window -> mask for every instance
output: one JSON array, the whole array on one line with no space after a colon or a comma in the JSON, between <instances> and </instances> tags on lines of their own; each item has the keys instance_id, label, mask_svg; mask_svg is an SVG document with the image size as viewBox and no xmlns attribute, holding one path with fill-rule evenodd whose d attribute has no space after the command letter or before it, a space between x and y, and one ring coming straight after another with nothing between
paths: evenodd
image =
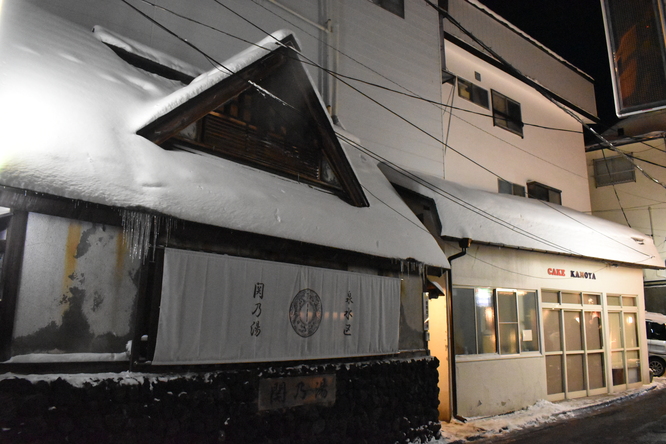
<instances>
[{"instance_id":1,"label":"window","mask_svg":"<svg viewBox=\"0 0 666 444\"><path fill-rule=\"evenodd\" d=\"M541 292L544 348L546 359L547 392L550 400L555 400L604 393L607 389L606 371L607 357L604 341L601 294L568 291L544 290Z\"/></svg>"},{"instance_id":2,"label":"window","mask_svg":"<svg viewBox=\"0 0 666 444\"><path fill-rule=\"evenodd\" d=\"M367 207L369 203L337 136L328 116L301 61L290 56L290 47L299 48L292 35L284 38L278 48L242 68L233 76L226 77L187 101L179 104L138 130L137 134L166 149L210 154L293 179L332 193L357 207Z\"/></svg>"},{"instance_id":3,"label":"window","mask_svg":"<svg viewBox=\"0 0 666 444\"><path fill-rule=\"evenodd\" d=\"M599 187L636 181L634 166L630 160L623 156L615 156L611 157L594 159L594 174L596 187Z\"/></svg>"},{"instance_id":4,"label":"window","mask_svg":"<svg viewBox=\"0 0 666 444\"><path fill-rule=\"evenodd\" d=\"M508 194L525 197L525 187L521 185L509 182L498 178L498 189L499 193L504 194Z\"/></svg>"},{"instance_id":5,"label":"window","mask_svg":"<svg viewBox=\"0 0 666 444\"><path fill-rule=\"evenodd\" d=\"M648 320L646 323L647 338L657 340L666 341L666 325L658 322Z\"/></svg>"},{"instance_id":6,"label":"window","mask_svg":"<svg viewBox=\"0 0 666 444\"><path fill-rule=\"evenodd\" d=\"M538 182L532 181L527 183L528 197L560 205L562 204L561 197L561 190L556 189L540 183Z\"/></svg>"},{"instance_id":7,"label":"window","mask_svg":"<svg viewBox=\"0 0 666 444\"><path fill-rule=\"evenodd\" d=\"M521 107L519 103L495 91L492 91L492 97L493 117L494 125L505 129L521 136L523 136L523 125L521 113Z\"/></svg>"},{"instance_id":8,"label":"window","mask_svg":"<svg viewBox=\"0 0 666 444\"><path fill-rule=\"evenodd\" d=\"M371 2L376 4L390 12L404 19L404 0L370 0Z\"/></svg>"},{"instance_id":9,"label":"window","mask_svg":"<svg viewBox=\"0 0 666 444\"><path fill-rule=\"evenodd\" d=\"M464 79L458 78L458 95L463 98L472 102L484 108L489 109L489 104L488 91Z\"/></svg>"},{"instance_id":10,"label":"window","mask_svg":"<svg viewBox=\"0 0 666 444\"><path fill-rule=\"evenodd\" d=\"M341 187L322 148L321 137L316 128L316 122L309 120L302 114L292 112L256 89L250 89L233 98L180 133L175 140L189 143L192 148L229 158L259 168L278 173L328 189L340 190ZM271 90L275 91L280 85L275 85ZM173 145L180 148L188 145L179 145Z\"/></svg>"},{"instance_id":11,"label":"window","mask_svg":"<svg viewBox=\"0 0 666 444\"><path fill-rule=\"evenodd\" d=\"M537 321L537 309L536 292L528 291L482 288L467 288L455 287L453 291L453 317L456 355L465 355L497 353L503 355L511 355L539 350L539 333Z\"/></svg>"}]
</instances>

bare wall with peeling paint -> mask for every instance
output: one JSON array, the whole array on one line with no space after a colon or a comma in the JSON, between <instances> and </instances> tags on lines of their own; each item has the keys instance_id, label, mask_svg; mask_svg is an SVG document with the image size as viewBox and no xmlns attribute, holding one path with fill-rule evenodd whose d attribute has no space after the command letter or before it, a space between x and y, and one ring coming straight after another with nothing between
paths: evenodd
<instances>
[{"instance_id":1,"label":"bare wall with peeling paint","mask_svg":"<svg viewBox=\"0 0 666 444\"><path fill-rule=\"evenodd\" d=\"M12 356L33 353L122 353L132 334L131 326L134 319L141 261L130 257L127 246L123 243L123 230L118 227L79 221L34 213L29 215L12 345Z\"/></svg>"}]
</instances>

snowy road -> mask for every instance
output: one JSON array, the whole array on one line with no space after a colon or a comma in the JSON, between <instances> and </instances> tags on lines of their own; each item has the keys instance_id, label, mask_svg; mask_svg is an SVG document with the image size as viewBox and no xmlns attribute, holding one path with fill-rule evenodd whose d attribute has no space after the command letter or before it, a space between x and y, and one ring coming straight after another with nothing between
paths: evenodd
<instances>
[{"instance_id":1,"label":"snowy road","mask_svg":"<svg viewBox=\"0 0 666 444\"><path fill-rule=\"evenodd\" d=\"M465 423L455 422L442 424L442 437L437 443L446 443L472 441L476 443L528 443L532 444L567 443L666 443L666 378L657 378L652 384L617 394L598 396L554 403L542 401L531 407L511 414L485 418L472 419Z\"/></svg>"}]
</instances>

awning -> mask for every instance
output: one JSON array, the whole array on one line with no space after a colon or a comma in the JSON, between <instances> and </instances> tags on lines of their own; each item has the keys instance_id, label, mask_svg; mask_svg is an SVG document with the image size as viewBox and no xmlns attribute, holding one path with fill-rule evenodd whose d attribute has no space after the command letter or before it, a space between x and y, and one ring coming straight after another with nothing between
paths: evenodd
<instances>
[{"instance_id":1,"label":"awning","mask_svg":"<svg viewBox=\"0 0 666 444\"><path fill-rule=\"evenodd\" d=\"M455 238L471 238L476 242L521 249L525 249L614 262L639 265L646 268L665 268L651 237L631 228L558 205L539 200L472 189L429 175L395 169L383 163L380 168L393 184L432 199L436 205L442 228L440 236Z\"/></svg>"}]
</instances>

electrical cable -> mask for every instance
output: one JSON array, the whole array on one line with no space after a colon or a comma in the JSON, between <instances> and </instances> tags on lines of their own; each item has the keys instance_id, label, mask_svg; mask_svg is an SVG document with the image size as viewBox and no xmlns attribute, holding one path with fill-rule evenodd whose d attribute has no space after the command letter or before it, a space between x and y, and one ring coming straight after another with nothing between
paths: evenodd
<instances>
[{"instance_id":1,"label":"electrical cable","mask_svg":"<svg viewBox=\"0 0 666 444\"><path fill-rule=\"evenodd\" d=\"M424 130L418 127L405 118L399 115L392 110L370 97L361 91L348 84L347 82L340 80L343 83L350 87L368 99L372 101L391 113L395 115L424 133L425 134L433 138L437 139ZM476 210L476 213L493 221L499 220L503 223L501 225L511 229L514 231L523 231L523 230L518 227L501 220L479 208L465 202L468 205ZM270 35L260 27L225 5L224 5L218 0L213 0L214 2L219 4L227 10L261 31L268 35ZM537 240L551 246L557 245L530 233L527 235L525 231L523 235L533 240ZM640 254L647 256L646 254L634 248L628 246L602 233L598 232L600 234L613 241L617 242L626 247L631 249ZM597 231L558 210L557 211L571 219L579 223L592 231ZM477 163L463 155L466 158L484 169L499 178L503 180L500 176L494 173L490 170ZM438 188L431 184L432 188L431 189L437 188L441 193L447 193L450 200L455 201L450 197L458 198L445 192L444 190ZM462 154L445 143L437 140L460 155ZM312 63L316 64L299 51L297 51L301 56ZM412 180L418 179L421 182L426 182L416 176L412 175ZM370 155L376 156L375 154L366 149L365 152ZM352 146L359 145L348 139L348 141ZM395 169L396 166L393 163L392 167ZM571 250L566 249L570 252L575 253ZM335 77L335 74L329 73ZM294 50L296 49L292 48L290 49ZM325 68L321 67L319 68L323 69ZM561 248L565 247L557 246Z\"/></svg>"},{"instance_id":2,"label":"electrical cable","mask_svg":"<svg viewBox=\"0 0 666 444\"><path fill-rule=\"evenodd\" d=\"M356 81L392 92L429 103L439 107L450 107L444 103L424 98L412 93L407 93L360 79L338 73L324 68L315 63L304 60L300 60L301 62L317 68L330 75L333 74L340 77ZM587 178L543 158L477 126L459 116L455 115L451 113L450 117L454 117L513 147L526 154L536 158L553 166L576 176ZM147 0L140 0L142 2L160 9L176 16L243 42L262 49L267 50L261 46L247 40L185 16L162 6L156 4ZM318 37L300 28L299 28L320 42L339 53L348 57L352 60L375 73L380 74L367 66L330 45ZM270 35L264 30L218 1L214 0L215 2L243 20L250 24L265 34ZM550 130L578 133L581 131L550 127L522 122L524 125L537 127ZM451 106L451 108L464 112L479 115L484 117L493 118L491 115ZM258 5L260 6L288 23L297 27L298 26L269 10L262 5ZM396 82L390 81L400 87L403 87ZM382 75L384 79L391 80L386 77Z\"/></svg>"},{"instance_id":3,"label":"electrical cable","mask_svg":"<svg viewBox=\"0 0 666 444\"><path fill-rule=\"evenodd\" d=\"M592 128L584 122L581 118L561 104L553 98L551 93L537 84L533 88L547 99L581 124L586 129L592 133L597 139L601 141L601 145L606 147L618 153L626 158L637 169L646 177L653 182L658 184L666 189L666 185L646 172L643 168L636 164L633 160L607 140L600 135ZM487 45L481 41L452 17L449 13L431 2L430 0L425 0L425 2L437 10L455 26L505 66L508 71L518 78L528 82L529 78L523 74ZM621 209L622 206L618 195L618 203Z\"/></svg>"},{"instance_id":4,"label":"electrical cable","mask_svg":"<svg viewBox=\"0 0 666 444\"><path fill-rule=\"evenodd\" d=\"M491 263L476 256L468 250L467 255L482 263L505 272L521 276L538 279L549 280L575 279L578 279L569 277L562 278L561 276L555 276L551 277L541 276L532 275L511 270ZM591 273L597 273L603 270L609 266L605 266Z\"/></svg>"},{"instance_id":5,"label":"electrical cable","mask_svg":"<svg viewBox=\"0 0 666 444\"><path fill-rule=\"evenodd\" d=\"M444 142L438 138L411 121L352 85L328 70L330 75L356 92L412 127L423 134L441 144ZM247 23L269 36L271 36L271 34L237 12L220 2L220 0L212 0ZM505 180L496 173L473 159L450 146L446 147L450 149L487 172L500 179ZM290 48L304 59L322 69L326 70L318 64L307 57L302 52L290 47Z\"/></svg>"},{"instance_id":6,"label":"electrical cable","mask_svg":"<svg viewBox=\"0 0 666 444\"><path fill-rule=\"evenodd\" d=\"M533 240L546 244L552 248L556 248L563 252L579 256L586 256L581 254L536 235L508 222L503 220L488 212L467 202L395 164L348 138L342 134L338 133L339 137L360 151L382 162L395 171L429 189L439 195L453 202L474 213L526 237ZM551 205L546 202L537 200L543 204L573 221L596 233L633 251L647 257L645 260L650 260L652 256L594 229Z\"/></svg>"},{"instance_id":7,"label":"electrical cable","mask_svg":"<svg viewBox=\"0 0 666 444\"><path fill-rule=\"evenodd\" d=\"M571 254L582 256L581 254L540 237L507 222L502 220L480 208L476 207L453 195L415 176L410 174L411 178L434 191L439 191L440 194L461 206L479 215L504 227L549 246ZM231 72L230 70L192 44L147 15L130 4L125 0L120 0L124 3L171 35L184 42L201 54L208 60L226 69ZM434 136L419 128L409 121L365 94L352 87L354 89L367 98L403 120L413 126L434 138ZM346 139L350 145L375 158L382 158L371 151L364 148L339 133L339 135L342 139ZM271 97L279 100L284 104L289 105L270 92ZM479 165L495 176L500 177L484 167ZM262 88L252 82L250 82L254 87ZM404 170L397 170L403 174L407 172ZM647 254L640 252L638 253L648 256ZM294 51L295 48L288 47ZM388 162L386 158L382 160ZM218 0L214 0L218 4ZM391 166L395 169L395 165ZM252 25L258 28L255 24ZM303 57L306 56L299 54ZM627 246L624 247L632 248Z\"/></svg>"},{"instance_id":8,"label":"electrical cable","mask_svg":"<svg viewBox=\"0 0 666 444\"><path fill-rule=\"evenodd\" d=\"M613 144L603 137L574 113L554 99L549 91L537 84L532 87L543 96L577 121L592 133L597 139L601 141L601 145L619 153L625 157L646 177L653 182L665 188L665 184L648 174L645 170L630 159L621 151L616 148ZM495 51L475 36L465 28L446 11L433 3L429 0L423 0L428 4L441 13L451 23L482 47L486 51L499 61L511 73L518 78L524 81L529 81L529 78L508 62Z\"/></svg>"}]
</instances>

